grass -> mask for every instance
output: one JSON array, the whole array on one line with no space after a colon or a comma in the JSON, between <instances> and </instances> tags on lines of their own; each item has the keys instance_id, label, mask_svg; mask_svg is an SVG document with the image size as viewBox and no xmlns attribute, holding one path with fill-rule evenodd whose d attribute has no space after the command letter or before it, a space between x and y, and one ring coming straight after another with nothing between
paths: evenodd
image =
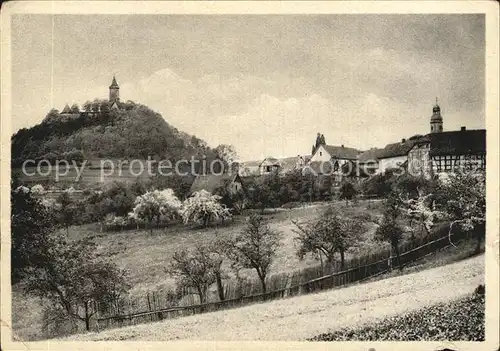
<instances>
[{"instance_id":1,"label":"grass","mask_svg":"<svg viewBox=\"0 0 500 351\"><path fill-rule=\"evenodd\" d=\"M98 254L116 263L119 267L128 271L129 282L131 286L130 298L144 300L147 293L154 292L161 293L175 289L175 280L164 271L175 251L185 248L193 248L196 244L210 241L215 235L232 236L243 229L245 221L245 216L235 216L234 221L223 226L215 226L203 229L176 224L168 228L155 229L152 234L147 230L130 230L119 232L101 232L100 225L96 223L69 228L69 238L74 240L92 237L98 245ZM281 244L270 270L270 274L286 273L319 265L318 261L310 257L300 261L296 255L294 226L290 219L301 221L313 219L328 203L315 203L291 209L275 209L267 210L264 215L269 221L271 227L283 233ZM14 286L12 295L14 302L13 318L14 328L23 340L32 340L44 337L42 330L44 307L44 302L37 298L25 295L19 286ZM378 213L380 205L376 202L361 201L357 204L346 207L344 201L331 203L347 215L364 212ZM370 228L366 234L367 244L361 245L360 249L365 250L374 249L373 245L379 245L371 241L375 228ZM241 276L253 280L257 279L256 272L248 269L240 272ZM214 286L210 295L217 300ZM232 276L227 263L224 264L227 272ZM189 298L182 304L192 304Z\"/></svg>"},{"instance_id":2,"label":"grass","mask_svg":"<svg viewBox=\"0 0 500 351\"><path fill-rule=\"evenodd\" d=\"M475 294L451 302L438 304L399 316L391 317L377 323L353 329L343 329L330 333L326 333L310 339L310 341L407 341L484 341L485 333L485 295Z\"/></svg>"},{"instance_id":3,"label":"grass","mask_svg":"<svg viewBox=\"0 0 500 351\"><path fill-rule=\"evenodd\" d=\"M484 254L458 262L403 276L391 277L387 279L304 295L249 305L235 309L230 309L149 323L133 325L106 330L69 336L65 340L89 341L134 340L162 341L171 340L215 340L219 341L240 340L255 340L291 341L307 340L323 333L348 328L357 329L361 326L372 325L392 316L402 316L417 310L440 304L445 304L467 296L480 284L484 284Z\"/></svg>"},{"instance_id":4,"label":"grass","mask_svg":"<svg viewBox=\"0 0 500 351\"><path fill-rule=\"evenodd\" d=\"M156 291L161 292L175 288L175 281L165 271L175 251L185 248L191 248L200 243L207 243L217 235L225 237L230 237L241 231L245 224L245 216L237 216L231 224L203 229L197 228L190 228L176 223L172 227L153 230L152 234L147 230L130 230L119 232L101 232L98 223L70 228L69 233L71 238L93 237L98 245L99 254L115 263L120 267L127 270L129 274L129 282L133 288L130 292L132 296L143 296L148 292ZM310 206L290 209L269 210L265 216L269 221L270 227L283 233L282 242L270 269L270 274L287 273L318 265L318 261L310 257L300 260L296 257L296 252L294 226L290 218L301 221L312 219L325 204L319 203ZM370 211L376 211L374 204L369 205L366 201L355 206L345 207L344 202L337 202L336 206L347 215L359 212L365 212L370 205ZM358 250L374 249L380 245L371 241L374 230L373 224L366 233L366 242ZM257 279L256 273L252 270L242 270L241 275L250 279ZM231 276L228 263L224 266Z\"/></svg>"},{"instance_id":5,"label":"grass","mask_svg":"<svg viewBox=\"0 0 500 351\"><path fill-rule=\"evenodd\" d=\"M156 292L161 296L163 292L174 289L175 281L164 271L176 250L193 247L198 243L209 242L215 235L230 236L238 232L244 227L245 216L237 216L233 222L204 229L183 226L177 224L170 227L154 230L152 234L147 230L131 230L119 232L101 232L98 224L79 226L70 228L69 235L72 240L92 236L98 245L98 253L129 272L129 282L132 286L130 297L144 302L147 293ZM265 215L271 227L283 233L282 242L271 267L271 274L286 273L319 265L318 261L309 257L300 261L296 255L294 226L290 220L292 218L299 221L312 219L325 206L324 202L296 208L269 210ZM24 295L18 287L13 287L13 297L16 307L13 313L14 328L23 340L39 339L46 336L42 333L43 311L43 301ZM461 244L460 248L436 253L406 268L404 273L442 265L468 257L473 248L473 243L465 245ZM375 215L380 213L380 203L361 201L356 205L346 207L344 201L333 203L346 215L369 212ZM375 227L371 225L364 236L365 242L350 255L363 253L372 250L377 251L382 244L372 241ZM254 270L245 270L240 274L255 281L256 277ZM385 277L399 275L399 271L395 271L372 279L376 280ZM212 296L217 300L214 286ZM193 304L188 299L182 304Z\"/></svg>"}]
</instances>

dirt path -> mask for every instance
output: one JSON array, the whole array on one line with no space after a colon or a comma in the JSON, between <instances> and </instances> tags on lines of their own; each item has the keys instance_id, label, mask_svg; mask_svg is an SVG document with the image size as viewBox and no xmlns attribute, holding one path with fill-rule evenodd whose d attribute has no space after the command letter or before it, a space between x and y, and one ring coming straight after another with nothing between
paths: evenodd
<instances>
[{"instance_id":1,"label":"dirt path","mask_svg":"<svg viewBox=\"0 0 500 351\"><path fill-rule=\"evenodd\" d=\"M356 326L378 319L416 309L429 305L454 299L473 292L476 286L484 282L484 254L464 261L420 272L330 291L260 304L229 310L197 315L178 319L105 331L99 334L95 333L73 336L67 339L78 340L142 340L159 341L180 339L203 340L301 340L345 326Z\"/></svg>"}]
</instances>

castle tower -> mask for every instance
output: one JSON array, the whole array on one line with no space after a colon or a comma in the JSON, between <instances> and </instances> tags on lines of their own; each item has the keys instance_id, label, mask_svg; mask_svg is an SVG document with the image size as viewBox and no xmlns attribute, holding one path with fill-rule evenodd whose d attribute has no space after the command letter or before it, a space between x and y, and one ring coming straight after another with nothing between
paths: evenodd
<instances>
[{"instance_id":1,"label":"castle tower","mask_svg":"<svg viewBox=\"0 0 500 351\"><path fill-rule=\"evenodd\" d=\"M441 112L440 107L438 104L438 100L436 97L436 103L433 108L433 113L431 117L430 123L431 129L431 133L438 133L443 131L443 119L441 115Z\"/></svg>"},{"instance_id":2,"label":"castle tower","mask_svg":"<svg viewBox=\"0 0 500 351\"><path fill-rule=\"evenodd\" d=\"M120 101L119 94L119 87L116 81L115 76L113 76L113 79L111 84L109 87L109 101L111 104L115 102L119 102Z\"/></svg>"}]
</instances>

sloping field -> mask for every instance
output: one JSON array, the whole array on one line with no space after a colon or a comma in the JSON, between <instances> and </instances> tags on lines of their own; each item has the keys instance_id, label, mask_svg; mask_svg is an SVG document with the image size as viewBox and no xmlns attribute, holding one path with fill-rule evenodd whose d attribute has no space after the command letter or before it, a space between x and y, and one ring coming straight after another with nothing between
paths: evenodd
<instances>
[{"instance_id":1,"label":"sloping field","mask_svg":"<svg viewBox=\"0 0 500 351\"><path fill-rule=\"evenodd\" d=\"M394 315L397 315L431 305L456 299L471 293L478 284L484 283L484 254L466 260L433 269L340 289L248 306L236 309L198 315L155 323L140 325L105 331L101 333L91 333L71 336L65 340L138 340L159 341L183 339L200 340L276 340L299 341L343 327L356 326Z\"/></svg>"}]
</instances>

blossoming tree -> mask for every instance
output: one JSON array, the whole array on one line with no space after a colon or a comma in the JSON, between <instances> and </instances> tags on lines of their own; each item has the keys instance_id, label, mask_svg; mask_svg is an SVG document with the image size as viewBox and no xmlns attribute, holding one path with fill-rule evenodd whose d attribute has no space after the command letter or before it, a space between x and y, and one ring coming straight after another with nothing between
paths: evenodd
<instances>
[{"instance_id":1,"label":"blossoming tree","mask_svg":"<svg viewBox=\"0 0 500 351\"><path fill-rule=\"evenodd\" d=\"M158 227L161 218L170 219L174 218L180 210L182 203L177 197L172 189L166 189L164 190L158 190L150 191L136 198L135 202L135 206L129 216L135 219L143 220L149 223L151 233L152 231L152 223L155 219Z\"/></svg>"},{"instance_id":2,"label":"blossoming tree","mask_svg":"<svg viewBox=\"0 0 500 351\"><path fill-rule=\"evenodd\" d=\"M225 219L231 217L231 213L228 208L220 203L221 197L217 195L214 195L205 190L200 190L192 194L192 196L185 200L180 211L180 213L185 223L202 221L203 227L209 226L208 225L212 219Z\"/></svg>"}]
</instances>

